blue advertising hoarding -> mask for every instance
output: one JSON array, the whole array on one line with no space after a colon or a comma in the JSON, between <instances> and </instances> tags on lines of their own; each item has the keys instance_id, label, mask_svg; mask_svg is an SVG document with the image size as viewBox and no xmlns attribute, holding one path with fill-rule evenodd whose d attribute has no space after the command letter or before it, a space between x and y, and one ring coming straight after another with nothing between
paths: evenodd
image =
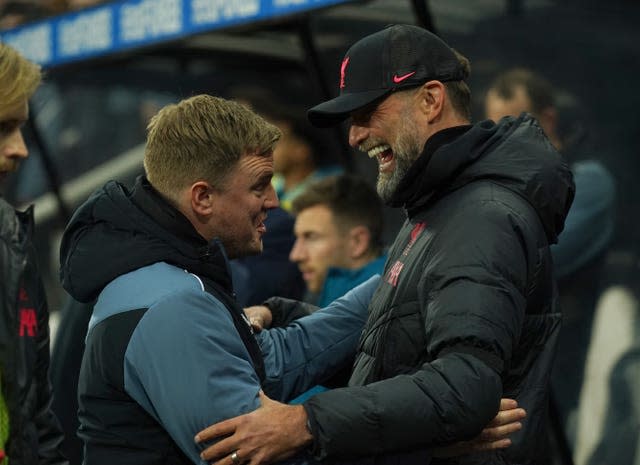
<instances>
[{"instance_id":1,"label":"blue advertising hoarding","mask_svg":"<svg viewBox=\"0 0 640 465\"><path fill-rule=\"evenodd\" d=\"M10 44L32 60L48 67L101 56L138 47L147 46L217 29L271 19L341 4L351 3L355 0L127 0L115 2L33 23L0 33L0 41Z\"/></svg>"}]
</instances>

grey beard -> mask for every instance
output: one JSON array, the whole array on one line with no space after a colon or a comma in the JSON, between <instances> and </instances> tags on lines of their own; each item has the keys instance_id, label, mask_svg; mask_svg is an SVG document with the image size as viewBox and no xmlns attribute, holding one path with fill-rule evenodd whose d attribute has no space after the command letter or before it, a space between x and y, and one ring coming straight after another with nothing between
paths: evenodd
<instances>
[{"instance_id":1,"label":"grey beard","mask_svg":"<svg viewBox=\"0 0 640 465\"><path fill-rule=\"evenodd\" d=\"M385 204L389 204L401 181L407 173L412 163L413 162L404 157L398 157L396 160L396 165L394 171L389 175L378 174L377 184L376 186L378 194Z\"/></svg>"},{"instance_id":2,"label":"grey beard","mask_svg":"<svg viewBox=\"0 0 640 465\"><path fill-rule=\"evenodd\" d=\"M420 156L421 152L420 145L413 141L410 132L407 136L398 141L397 148L394 152L396 165L394 171L389 175L384 175L378 172L377 186L376 186L378 194L385 204L390 204L393 197L397 190L400 183L407 173L414 162Z\"/></svg>"}]
</instances>

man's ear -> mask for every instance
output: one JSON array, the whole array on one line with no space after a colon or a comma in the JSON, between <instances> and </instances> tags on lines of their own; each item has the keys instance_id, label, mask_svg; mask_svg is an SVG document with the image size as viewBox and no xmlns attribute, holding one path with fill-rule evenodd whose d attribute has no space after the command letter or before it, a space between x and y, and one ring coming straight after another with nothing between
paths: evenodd
<instances>
[{"instance_id":1,"label":"man's ear","mask_svg":"<svg viewBox=\"0 0 640 465\"><path fill-rule=\"evenodd\" d=\"M425 115L427 122L431 123L437 119L442 113L444 108L446 92L445 86L441 81L433 80L425 83L421 86L418 92L420 111Z\"/></svg>"},{"instance_id":2,"label":"man's ear","mask_svg":"<svg viewBox=\"0 0 640 465\"><path fill-rule=\"evenodd\" d=\"M361 258L367 254L370 248L371 236L369 229L365 225L361 225L350 228L349 232L349 258L356 260Z\"/></svg>"},{"instance_id":3,"label":"man's ear","mask_svg":"<svg viewBox=\"0 0 640 465\"><path fill-rule=\"evenodd\" d=\"M216 195L215 189L208 183L204 181L198 181L191 186L190 191L190 199L191 207L195 214L199 216L208 216L212 214Z\"/></svg>"}]
</instances>

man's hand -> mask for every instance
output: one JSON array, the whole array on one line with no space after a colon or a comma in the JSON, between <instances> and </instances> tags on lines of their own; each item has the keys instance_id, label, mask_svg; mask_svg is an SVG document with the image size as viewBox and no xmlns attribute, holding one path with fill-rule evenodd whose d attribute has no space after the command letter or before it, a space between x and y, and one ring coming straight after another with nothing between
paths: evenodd
<instances>
[{"instance_id":1,"label":"man's hand","mask_svg":"<svg viewBox=\"0 0 640 465\"><path fill-rule=\"evenodd\" d=\"M244 308L244 311L248 318L255 332L259 332L263 329L267 329L271 326L272 320L272 314L268 307L264 306L253 306Z\"/></svg>"},{"instance_id":2,"label":"man's hand","mask_svg":"<svg viewBox=\"0 0 640 465\"><path fill-rule=\"evenodd\" d=\"M247 463L252 465L267 464L287 458L311 443L312 437L306 426L307 415L301 405L291 406L271 400L260 391L261 407L253 412L215 424L198 433L195 438L197 443L222 437L226 437L204 450L200 456L205 460L212 461L217 460L213 465L237 465ZM434 457L451 457L489 450L506 448L512 443L508 436L522 427L521 421L526 415L525 410L517 407L517 401L510 399L502 399L499 412L477 437L469 441L464 441L434 449ZM235 460L231 457L235 452Z\"/></svg>"},{"instance_id":3,"label":"man's hand","mask_svg":"<svg viewBox=\"0 0 640 465\"><path fill-rule=\"evenodd\" d=\"M204 450L201 454L201 458L208 461L214 461L215 465L236 465L248 463L252 465L267 464L287 458L311 443L312 437L306 426L307 416L304 408L300 405L293 406L273 401L260 391L261 407L250 413L224 421L211 426L198 433L194 439L197 443L223 437L220 441Z\"/></svg>"},{"instance_id":4,"label":"man's hand","mask_svg":"<svg viewBox=\"0 0 640 465\"><path fill-rule=\"evenodd\" d=\"M526 414L524 409L518 408L517 401L512 399L502 398L500 405L500 410L496 416L482 431L477 437L469 441L463 441L434 449L434 456L442 458L466 455L471 453L505 448L512 444L508 436L522 428L520 421L525 418Z\"/></svg>"}]
</instances>

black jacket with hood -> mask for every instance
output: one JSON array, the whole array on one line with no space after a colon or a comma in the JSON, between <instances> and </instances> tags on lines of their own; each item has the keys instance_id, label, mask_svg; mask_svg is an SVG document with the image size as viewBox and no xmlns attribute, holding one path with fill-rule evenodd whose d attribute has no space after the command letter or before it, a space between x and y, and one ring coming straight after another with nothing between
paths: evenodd
<instances>
[{"instance_id":1,"label":"black jacket with hood","mask_svg":"<svg viewBox=\"0 0 640 465\"><path fill-rule=\"evenodd\" d=\"M140 177L132 190L113 181L96 191L74 214L65 231L61 245L61 282L70 295L80 302L90 302L97 298L107 284L122 275L158 262L165 262L195 274L202 282L207 293L212 294L228 311L238 332L228 336L235 339L239 335L245 345L259 378L264 379L264 366L260 350L242 311L233 298L232 283L224 250L218 239L207 241L198 234L187 218L165 200L151 185L145 177ZM117 317L104 320L105 324L93 326L88 334L78 385L80 427L77 434L84 440L84 462L88 464L118 463L127 464L192 463L164 426L131 396L132 388L125 385L125 356L134 330L148 309L144 307L118 313ZM184 380L187 392L191 380ZM127 295L125 307L133 300Z\"/></svg>"},{"instance_id":2,"label":"black jacket with hood","mask_svg":"<svg viewBox=\"0 0 640 465\"><path fill-rule=\"evenodd\" d=\"M495 416L502 396L515 398L528 411L523 430L512 437L514 444L506 450L460 457L451 463L543 463L548 381L560 324L549 244L556 242L575 192L570 170L529 115L504 119L497 125L490 121L441 131L429 139L422 154L400 183L392 203L405 208L409 216L390 250L383 279L372 299L349 387L318 394L305 404L314 438L314 448L318 457L339 458L373 455L375 463L427 463L429 454L427 447L473 437Z\"/></svg>"},{"instance_id":3,"label":"black jacket with hood","mask_svg":"<svg viewBox=\"0 0 640 465\"><path fill-rule=\"evenodd\" d=\"M51 410L52 393L48 375L49 363L49 342L48 309L43 285L37 268L34 248L32 244L33 220L32 208L25 212L17 212L0 197L0 373L2 377L2 392L9 412L10 426L10 436L5 451L12 465L60 464L67 463L59 450L63 437L56 419Z\"/></svg>"}]
</instances>

